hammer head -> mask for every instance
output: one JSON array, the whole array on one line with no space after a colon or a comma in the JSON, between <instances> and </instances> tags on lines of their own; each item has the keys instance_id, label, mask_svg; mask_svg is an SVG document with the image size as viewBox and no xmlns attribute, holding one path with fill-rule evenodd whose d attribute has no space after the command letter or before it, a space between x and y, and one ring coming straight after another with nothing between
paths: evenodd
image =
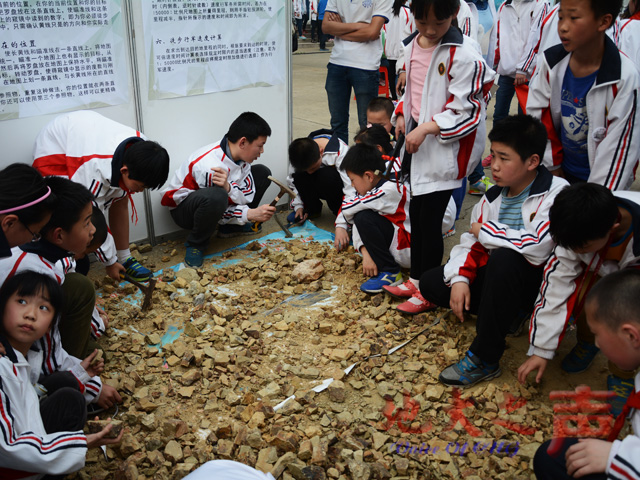
<instances>
[{"instance_id":1,"label":"hammer head","mask_svg":"<svg viewBox=\"0 0 640 480\"><path fill-rule=\"evenodd\" d=\"M286 193L290 195L292 199L296 198L296 193L294 192L287 186L275 178L271 176L266 177L272 182L277 185L280 189L280 191L276 198L279 200Z\"/></svg>"}]
</instances>

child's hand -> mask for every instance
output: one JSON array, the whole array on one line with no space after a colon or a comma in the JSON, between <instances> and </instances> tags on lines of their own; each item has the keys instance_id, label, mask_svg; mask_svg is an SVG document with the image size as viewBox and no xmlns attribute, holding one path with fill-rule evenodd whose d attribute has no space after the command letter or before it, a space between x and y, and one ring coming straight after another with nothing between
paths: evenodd
<instances>
[{"instance_id":1,"label":"child's hand","mask_svg":"<svg viewBox=\"0 0 640 480\"><path fill-rule=\"evenodd\" d=\"M122 430L117 438L104 438L109 432L112 428L112 424L108 424L104 429L99 432L94 434L90 434L86 435L87 443L87 448L92 448L99 447L103 445L118 444L121 440L125 429ZM99 419L98 417L95 417L95 421ZM111 421L111 418L107 419Z\"/></svg>"},{"instance_id":2,"label":"child's hand","mask_svg":"<svg viewBox=\"0 0 640 480\"><path fill-rule=\"evenodd\" d=\"M540 383L543 374L546 368L548 361L547 359L540 357L536 355L531 355L518 369L518 381L522 384L524 384L529 373L537 370L536 383Z\"/></svg>"},{"instance_id":3,"label":"child's hand","mask_svg":"<svg viewBox=\"0 0 640 480\"><path fill-rule=\"evenodd\" d=\"M517 86L524 84L527 82L527 78L525 74L516 74L515 80L514 83Z\"/></svg>"},{"instance_id":4,"label":"child's hand","mask_svg":"<svg viewBox=\"0 0 640 480\"><path fill-rule=\"evenodd\" d=\"M479 238L479 234L482 226L482 224L478 222L473 222L470 228L469 232L477 238Z\"/></svg>"},{"instance_id":5,"label":"child's hand","mask_svg":"<svg viewBox=\"0 0 640 480\"><path fill-rule=\"evenodd\" d=\"M373 277L378 275L378 271L376 263L375 263L365 247L363 247L360 249L363 259L362 266L363 264L363 272L365 276Z\"/></svg>"},{"instance_id":6,"label":"child's hand","mask_svg":"<svg viewBox=\"0 0 640 480\"><path fill-rule=\"evenodd\" d=\"M258 222L262 223L267 221L274 215L276 211L276 207L268 204L264 204L254 209L249 209L247 216L247 219L252 222Z\"/></svg>"},{"instance_id":7,"label":"child's hand","mask_svg":"<svg viewBox=\"0 0 640 480\"><path fill-rule=\"evenodd\" d=\"M102 408L107 409L113 406L114 404L122 402L122 399L116 389L107 384L103 384L101 393L96 404Z\"/></svg>"},{"instance_id":8,"label":"child's hand","mask_svg":"<svg viewBox=\"0 0 640 480\"><path fill-rule=\"evenodd\" d=\"M296 222L297 223L303 223L308 218L308 214L304 212L304 209L305 208L301 207L296 210L295 216Z\"/></svg>"},{"instance_id":9,"label":"child's hand","mask_svg":"<svg viewBox=\"0 0 640 480\"><path fill-rule=\"evenodd\" d=\"M213 174L212 183L215 185L225 189L228 193L230 190L230 185L227 180L228 176L228 171L226 168L218 167L214 167L210 169L214 172Z\"/></svg>"},{"instance_id":10,"label":"child's hand","mask_svg":"<svg viewBox=\"0 0 640 480\"><path fill-rule=\"evenodd\" d=\"M413 154L417 152L420 146L428 135L432 134L434 135L439 133L439 128L434 120L419 125L406 135L405 144L407 153Z\"/></svg>"},{"instance_id":11,"label":"child's hand","mask_svg":"<svg viewBox=\"0 0 640 480\"><path fill-rule=\"evenodd\" d=\"M347 247L349 243L349 235L346 229L340 227L336 227L335 234L335 238L334 242L337 250L340 251Z\"/></svg>"},{"instance_id":12,"label":"child's hand","mask_svg":"<svg viewBox=\"0 0 640 480\"><path fill-rule=\"evenodd\" d=\"M105 331L108 327L110 318L109 317L109 316L104 309L98 306L96 306L98 313L102 320L104 325Z\"/></svg>"},{"instance_id":13,"label":"child's hand","mask_svg":"<svg viewBox=\"0 0 640 480\"><path fill-rule=\"evenodd\" d=\"M81 362L81 366L83 367L90 377L98 376L104 369L104 361L101 359L96 362L92 365L90 364L94 359L98 353L98 349L95 349L92 353Z\"/></svg>"},{"instance_id":14,"label":"child's hand","mask_svg":"<svg viewBox=\"0 0 640 480\"><path fill-rule=\"evenodd\" d=\"M470 307L470 288L468 284L464 282L456 282L451 286L450 301L450 306L455 315L456 315L462 323L464 320L464 311L469 311Z\"/></svg>"},{"instance_id":15,"label":"child's hand","mask_svg":"<svg viewBox=\"0 0 640 480\"><path fill-rule=\"evenodd\" d=\"M401 72L398 76L396 82L396 92L398 97L402 97L404 93L404 91L406 83L406 72ZM398 137L397 133L396 135L396 139Z\"/></svg>"},{"instance_id":16,"label":"child's hand","mask_svg":"<svg viewBox=\"0 0 640 480\"><path fill-rule=\"evenodd\" d=\"M405 133L405 120L403 115L398 115L396 119L396 126L395 135L398 139L400 135Z\"/></svg>"},{"instance_id":17,"label":"child's hand","mask_svg":"<svg viewBox=\"0 0 640 480\"><path fill-rule=\"evenodd\" d=\"M126 273L126 268L118 262L116 262L112 265L105 267L107 275L118 282L122 281L121 274Z\"/></svg>"},{"instance_id":18,"label":"child's hand","mask_svg":"<svg viewBox=\"0 0 640 480\"><path fill-rule=\"evenodd\" d=\"M599 473L605 473L612 444L613 443L602 440L596 439L579 439L577 443L571 446L567 451L565 456L568 475L577 478L590 474Z\"/></svg>"}]
</instances>

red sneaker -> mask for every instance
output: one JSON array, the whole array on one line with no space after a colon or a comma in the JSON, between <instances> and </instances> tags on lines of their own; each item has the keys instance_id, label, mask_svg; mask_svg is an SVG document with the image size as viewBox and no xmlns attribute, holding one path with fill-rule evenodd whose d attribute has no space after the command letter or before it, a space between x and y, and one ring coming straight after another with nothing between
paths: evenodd
<instances>
[{"instance_id":1,"label":"red sneaker","mask_svg":"<svg viewBox=\"0 0 640 480\"><path fill-rule=\"evenodd\" d=\"M407 280L407 281L400 285L396 286L390 286L386 285L382 287L384 291L395 297L400 298L408 298L412 297L415 293L419 293L417 288L411 280Z\"/></svg>"},{"instance_id":2,"label":"red sneaker","mask_svg":"<svg viewBox=\"0 0 640 480\"><path fill-rule=\"evenodd\" d=\"M398 305L396 308L399 311L410 315L414 315L436 309L438 306L428 301L417 291L410 299Z\"/></svg>"},{"instance_id":3,"label":"red sneaker","mask_svg":"<svg viewBox=\"0 0 640 480\"><path fill-rule=\"evenodd\" d=\"M490 166L491 165L492 155L490 154L482 160L482 167L484 167L485 168Z\"/></svg>"}]
</instances>

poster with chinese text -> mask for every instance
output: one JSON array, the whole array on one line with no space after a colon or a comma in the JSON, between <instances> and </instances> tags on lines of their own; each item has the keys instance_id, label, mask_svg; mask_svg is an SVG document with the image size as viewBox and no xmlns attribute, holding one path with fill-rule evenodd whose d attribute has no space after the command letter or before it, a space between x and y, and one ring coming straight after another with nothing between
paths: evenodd
<instances>
[{"instance_id":1,"label":"poster with chinese text","mask_svg":"<svg viewBox=\"0 0 640 480\"><path fill-rule=\"evenodd\" d=\"M10 1L0 0L0 120L26 117L66 111L79 108L93 108L129 102L128 77L121 0L36 0Z\"/></svg>"},{"instance_id":2,"label":"poster with chinese text","mask_svg":"<svg viewBox=\"0 0 640 480\"><path fill-rule=\"evenodd\" d=\"M146 56L148 65L149 100L233 90L245 87L283 84L285 80L285 2L274 0L214 0L202 2L155 0L143 3L143 18Z\"/></svg>"}]
</instances>

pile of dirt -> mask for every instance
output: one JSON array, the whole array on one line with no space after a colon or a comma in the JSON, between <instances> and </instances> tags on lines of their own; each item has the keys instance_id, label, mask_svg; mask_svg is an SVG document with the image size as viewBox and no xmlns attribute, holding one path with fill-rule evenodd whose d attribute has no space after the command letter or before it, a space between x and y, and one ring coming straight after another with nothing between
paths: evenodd
<instances>
[{"instance_id":1,"label":"pile of dirt","mask_svg":"<svg viewBox=\"0 0 640 480\"><path fill-rule=\"evenodd\" d=\"M210 459L234 459L284 479L497 478L534 478L529 462L542 441L551 437L553 412L547 395L535 386L523 387L510 374L462 391L437 382L439 372L466 352L475 332L474 322L461 323L443 310L408 318L393 309L394 301L385 295L368 296L358 289L363 280L360 257L352 249L339 253L330 245L304 240L257 242L206 261L201 269L166 270L158 284L151 311L143 313L130 299L136 288L97 281L106 309L112 316L109 335L101 341L106 354L105 382L117 388L125 398L117 416L127 428L121 445L107 448L107 462L99 449L90 450L86 467L75 478L159 479L180 478ZM175 257L173 245L164 245L160 254ZM320 392L312 390L328 379L334 380ZM509 366L515 363L509 350L504 358ZM388 355L389 350L411 339L407 345Z\"/></svg>"}]
</instances>

